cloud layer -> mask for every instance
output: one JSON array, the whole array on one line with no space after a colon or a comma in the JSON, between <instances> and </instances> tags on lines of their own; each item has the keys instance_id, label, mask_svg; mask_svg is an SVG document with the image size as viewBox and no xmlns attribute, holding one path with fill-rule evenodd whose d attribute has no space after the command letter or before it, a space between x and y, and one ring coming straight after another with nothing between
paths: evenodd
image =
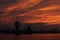
<instances>
[{"instance_id":1,"label":"cloud layer","mask_svg":"<svg viewBox=\"0 0 60 40\"><path fill-rule=\"evenodd\" d=\"M18 19L21 23L34 23L43 22L49 24L60 24L60 0L0 0L0 21L2 21L4 23L8 22L12 22ZM18 18L17 19L17 17L18 17ZM6 20L7 20L7 21L6 22Z\"/></svg>"}]
</instances>

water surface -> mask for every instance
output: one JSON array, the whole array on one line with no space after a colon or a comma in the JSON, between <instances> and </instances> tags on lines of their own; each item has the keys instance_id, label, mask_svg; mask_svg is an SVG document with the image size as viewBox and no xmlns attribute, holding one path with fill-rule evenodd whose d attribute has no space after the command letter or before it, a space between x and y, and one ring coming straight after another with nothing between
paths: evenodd
<instances>
[{"instance_id":1,"label":"water surface","mask_svg":"<svg viewBox=\"0 0 60 40\"><path fill-rule=\"evenodd\" d=\"M17 34L19 35L11 34L0 34L0 40L60 40L60 34Z\"/></svg>"}]
</instances>

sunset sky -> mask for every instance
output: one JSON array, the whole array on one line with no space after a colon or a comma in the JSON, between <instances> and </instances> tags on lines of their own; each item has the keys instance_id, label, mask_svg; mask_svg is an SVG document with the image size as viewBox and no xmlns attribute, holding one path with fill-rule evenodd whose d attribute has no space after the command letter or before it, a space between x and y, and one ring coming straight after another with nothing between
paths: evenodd
<instances>
[{"instance_id":1,"label":"sunset sky","mask_svg":"<svg viewBox=\"0 0 60 40\"><path fill-rule=\"evenodd\" d=\"M48 24L60 24L60 0L0 0L0 23L11 23L17 20L21 22L22 23L37 23L42 22Z\"/></svg>"}]
</instances>

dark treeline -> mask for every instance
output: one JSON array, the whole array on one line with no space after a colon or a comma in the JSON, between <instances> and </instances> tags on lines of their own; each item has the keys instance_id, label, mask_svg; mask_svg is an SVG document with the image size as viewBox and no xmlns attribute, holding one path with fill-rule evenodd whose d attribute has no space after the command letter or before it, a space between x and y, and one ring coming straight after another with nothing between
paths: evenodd
<instances>
[{"instance_id":1,"label":"dark treeline","mask_svg":"<svg viewBox=\"0 0 60 40\"><path fill-rule=\"evenodd\" d=\"M21 24L22 24L24 23L15 22L14 26L15 28L16 29L11 29L7 26L5 29L1 29L0 32L1 33L5 34L3 33L10 34L17 34L17 33L22 34L26 34L39 33L60 33L60 30L58 28L60 25L43 25L46 23L30 23L32 24L28 23L27 25L27 28L23 30L20 30L19 28ZM32 29L31 26L35 27L35 26L38 27L36 26L43 27L47 27L45 29L41 29L41 27L39 31L37 31ZM26 23L25 22L25 24L26 24ZM52 27L53 27L53 28L52 29ZM38 28L36 28L36 29L37 29Z\"/></svg>"}]
</instances>

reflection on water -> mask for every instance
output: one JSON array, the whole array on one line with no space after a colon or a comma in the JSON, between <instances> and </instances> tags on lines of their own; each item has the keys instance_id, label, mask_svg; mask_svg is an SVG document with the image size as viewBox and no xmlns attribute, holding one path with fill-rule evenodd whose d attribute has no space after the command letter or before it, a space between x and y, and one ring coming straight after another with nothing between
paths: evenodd
<instances>
[{"instance_id":1,"label":"reflection on water","mask_svg":"<svg viewBox=\"0 0 60 40\"><path fill-rule=\"evenodd\" d=\"M15 34L17 35L13 34L0 34L0 40L60 40L60 34Z\"/></svg>"}]
</instances>

